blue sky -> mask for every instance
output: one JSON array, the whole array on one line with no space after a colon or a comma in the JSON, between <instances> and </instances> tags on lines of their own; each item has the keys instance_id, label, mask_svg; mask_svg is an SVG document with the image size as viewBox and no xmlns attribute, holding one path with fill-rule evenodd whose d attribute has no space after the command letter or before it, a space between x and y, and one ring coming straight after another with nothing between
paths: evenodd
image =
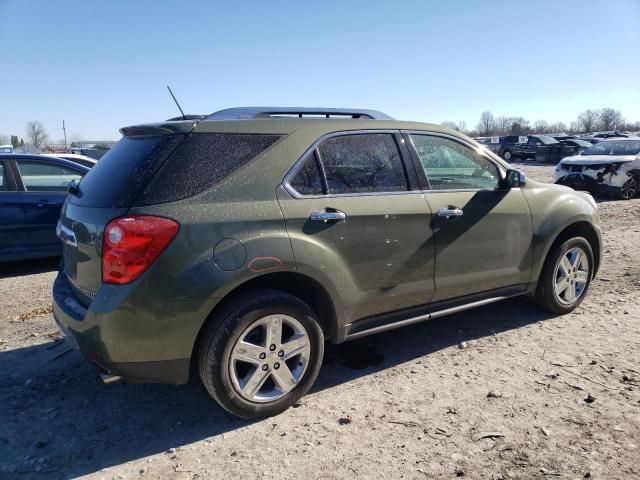
<instances>
[{"instance_id":1,"label":"blue sky","mask_svg":"<svg viewBox=\"0 0 640 480\"><path fill-rule=\"evenodd\" d=\"M0 0L0 103L0 134L24 136L26 121L40 120L54 139L62 138L61 122L65 118L69 133L88 139L117 139L120 126L166 119L178 113L164 86L170 84L187 113L208 113L230 106L262 105L363 107L382 110L397 118L439 123L445 120L466 121L468 127L475 126L482 111L491 110L495 115L522 116L528 119L571 122L583 109L609 106L621 110L627 120L640 121L640 0L472 1L455 0L390 2L358 1L287 2L143 1Z\"/></svg>"}]
</instances>

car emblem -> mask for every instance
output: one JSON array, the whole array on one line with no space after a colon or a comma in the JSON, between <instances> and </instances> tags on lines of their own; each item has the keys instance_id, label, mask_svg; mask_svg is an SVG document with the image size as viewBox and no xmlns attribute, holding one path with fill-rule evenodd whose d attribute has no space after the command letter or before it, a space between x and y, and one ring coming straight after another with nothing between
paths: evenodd
<instances>
[{"instance_id":1,"label":"car emblem","mask_svg":"<svg viewBox=\"0 0 640 480\"><path fill-rule=\"evenodd\" d=\"M62 242L66 244L77 248L77 241L74 232L70 229L66 227L59 221L56 227L56 235Z\"/></svg>"}]
</instances>

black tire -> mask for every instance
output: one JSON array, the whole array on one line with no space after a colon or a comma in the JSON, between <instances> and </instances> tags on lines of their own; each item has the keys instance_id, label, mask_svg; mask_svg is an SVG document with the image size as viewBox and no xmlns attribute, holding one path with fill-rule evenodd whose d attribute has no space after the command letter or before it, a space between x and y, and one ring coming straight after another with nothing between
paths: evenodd
<instances>
[{"instance_id":1,"label":"black tire","mask_svg":"<svg viewBox=\"0 0 640 480\"><path fill-rule=\"evenodd\" d=\"M511 151L509 150L505 150L502 155L503 159L507 161L511 160L513 157L513 155Z\"/></svg>"},{"instance_id":2,"label":"black tire","mask_svg":"<svg viewBox=\"0 0 640 480\"><path fill-rule=\"evenodd\" d=\"M629 200L633 198L637 195L639 187L640 179L637 177L631 176L616 193L616 197L621 200Z\"/></svg>"},{"instance_id":3,"label":"black tire","mask_svg":"<svg viewBox=\"0 0 640 480\"><path fill-rule=\"evenodd\" d=\"M592 248L588 241L582 237L574 237L554 246L548 254L539 278L535 298L538 305L542 308L554 314L565 314L571 312L582 302L586 295L593 277L594 265L594 257ZM568 305L563 303L557 298L554 287L556 271L556 267L563 256L568 252L575 247L581 248L586 254L588 262L588 273L586 285L580 295L575 302Z\"/></svg>"},{"instance_id":4,"label":"black tire","mask_svg":"<svg viewBox=\"0 0 640 480\"><path fill-rule=\"evenodd\" d=\"M231 301L225 308L210 319L201 337L198 348L198 364L201 380L208 393L226 410L236 416L249 419L270 416L280 413L299 400L312 386L320 369L324 352L324 335L315 314L308 305L298 298L279 290L259 289L241 295ZM230 364L231 352L240 335L255 322L262 318L272 314L287 315L298 321L304 328L310 343L310 354L306 369L295 387L279 399L265 403L252 402L242 397L231 380Z\"/></svg>"}]
</instances>

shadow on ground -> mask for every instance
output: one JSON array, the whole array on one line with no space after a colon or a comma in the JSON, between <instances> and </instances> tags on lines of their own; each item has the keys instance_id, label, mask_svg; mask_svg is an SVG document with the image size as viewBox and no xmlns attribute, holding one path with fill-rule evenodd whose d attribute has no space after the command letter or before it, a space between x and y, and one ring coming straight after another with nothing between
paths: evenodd
<instances>
[{"instance_id":1,"label":"shadow on ground","mask_svg":"<svg viewBox=\"0 0 640 480\"><path fill-rule=\"evenodd\" d=\"M50 257L41 259L27 260L16 262L0 262L0 279L14 277L37 274L54 271L58 269L60 262L60 257Z\"/></svg>"},{"instance_id":2,"label":"shadow on ground","mask_svg":"<svg viewBox=\"0 0 640 480\"><path fill-rule=\"evenodd\" d=\"M36 346L0 352L0 476L22 472L21 479L31 476L56 478L75 477L95 472L107 467L134 460L247 426L252 422L234 418L226 413L211 400L200 386L133 385L121 384L107 387L100 383L94 370L74 350L64 354L67 344L51 342ZM337 346L327 345L325 363L311 395L359 377L392 367L456 344L514 329L549 318L525 300L510 300Z\"/></svg>"}]
</instances>

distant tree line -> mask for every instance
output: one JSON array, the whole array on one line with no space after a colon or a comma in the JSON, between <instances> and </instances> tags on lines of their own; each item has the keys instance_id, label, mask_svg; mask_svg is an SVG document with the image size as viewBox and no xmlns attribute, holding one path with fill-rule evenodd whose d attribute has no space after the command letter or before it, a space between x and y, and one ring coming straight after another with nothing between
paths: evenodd
<instances>
[{"instance_id":1,"label":"distant tree line","mask_svg":"<svg viewBox=\"0 0 640 480\"><path fill-rule=\"evenodd\" d=\"M579 114L576 120L567 125L563 122L549 122L545 120L538 120L531 124L529 120L522 117L509 117L503 116L495 117L491 111L482 112L476 128L472 130L467 130L465 122L457 122L448 121L442 122L443 126L475 136L525 135L531 133L543 134L552 133L565 133L569 134L588 133L599 131L640 131L640 122L626 122L620 111L612 108L603 108L601 109L589 109Z\"/></svg>"},{"instance_id":2,"label":"distant tree line","mask_svg":"<svg viewBox=\"0 0 640 480\"><path fill-rule=\"evenodd\" d=\"M20 138L16 135L11 135L9 136L0 134L0 144L4 145L9 143L15 148L27 145L31 145L40 150L44 149L52 143L62 145L66 142L64 139L59 140L56 142L51 142L46 129L42 123L38 121L31 121L27 123L25 131L27 135L23 138ZM71 146L75 146L78 141L82 140L82 136L76 133L70 136ZM110 148L107 146L102 146L106 149Z\"/></svg>"}]
</instances>

